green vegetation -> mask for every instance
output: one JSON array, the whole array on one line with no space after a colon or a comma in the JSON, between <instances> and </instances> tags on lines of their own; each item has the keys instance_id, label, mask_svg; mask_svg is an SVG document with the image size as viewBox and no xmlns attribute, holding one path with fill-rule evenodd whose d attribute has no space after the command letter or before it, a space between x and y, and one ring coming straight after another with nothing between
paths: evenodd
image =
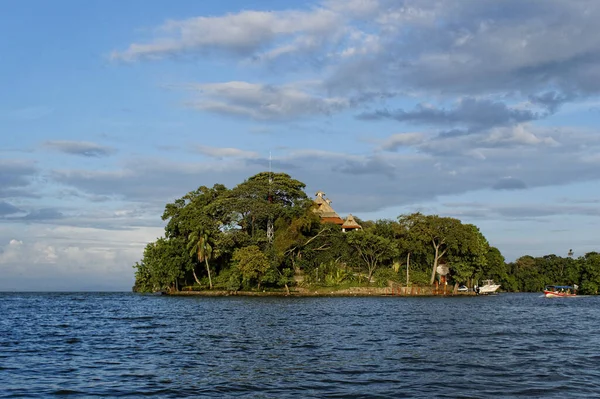
<instances>
[{"instance_id":1,"label":"green vegetation","mask_svg":"<svg viewBox=\"0 0 600 399\"><path fill-rule=\"evenodd\" d=\"M581 293L596 294L600 285L600 254L590 253L578 259L563 258L553 255L537 258L526 256L507 264L498 249L491 246L476 226L462 223L459 219L417 213L399 216L397 220L357 221L363 229L343 233L340 226L321 222L313 203L304 192L305 184L285 174L264 172L253 176L230 190L219 183L210 188L203 186L166 205L162 218L166 221L164 237L146 246L142 260L133 265L136 270L134 292L175 291L183 289L204 290L249 291L276 290L289 293L291 287L304 287L316 291L324 289L333 290L359 286L384 287L391 284L428 286L436 282L438 266L445 264L448 269L448 282L456 287L491 278L510 291L539 291L549 284L579 284ZM270 219L274 227L274 239L269 242L267 230Z\"/></svg>"}]
</instances>

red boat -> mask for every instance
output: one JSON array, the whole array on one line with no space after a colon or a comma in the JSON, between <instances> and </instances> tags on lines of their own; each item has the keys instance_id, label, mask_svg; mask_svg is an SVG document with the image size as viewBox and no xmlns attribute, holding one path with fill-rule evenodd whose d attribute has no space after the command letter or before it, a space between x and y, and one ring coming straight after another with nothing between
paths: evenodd
<instances>
[{"instance_id":1,"label":"red boat","mask_svg":"<svg viewBox=\"0 0 600 399\"><path fill-rule=\"evenodd\" d=\"M577 296L577 291L578 287L577 285L571 286L561 286L555 285L557 286L548 286L544 289L544 293L545 297L572 297Z\"/></svg>"}]
</instances>

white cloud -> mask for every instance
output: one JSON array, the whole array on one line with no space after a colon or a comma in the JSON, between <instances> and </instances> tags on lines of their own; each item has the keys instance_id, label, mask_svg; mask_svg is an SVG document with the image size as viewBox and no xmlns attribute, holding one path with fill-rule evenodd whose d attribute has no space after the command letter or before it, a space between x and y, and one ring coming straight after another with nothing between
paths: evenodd
<instances>
[{"instance_id":1,"label":"white cloud","mask_svg":"<svg viewBox=\"0 0 600 399\"><path fill-rule=\"evenodd\" d=\"M395 134L387 138L381 146L383 150L391 151L395 151L401 147L409 147L414 146L420 144L424 141L426 137L424 133L418 132L410 132L406 133L401 133Z\"/></svg>"},{"instance_id":2,"label":"white cloud","mask_svg":"<svg viewBox=\"0 0 600 399\"><path fill-rule=\"evenodd\" d=\"M501 145L505 144L510 145L526 145L533 146L537 145L558 146L560 145L552 136L539 136L529 129L527 125L518 125L510 128L494 128L483 141L484 143L494 145Z\"/></svg>"},{"instance_id":3,"label":"white cloud","mask_svg":"<svg viewBox=\"0 0 600 399\"><path fill-rule=\"evenodd\" d=\"M157 31L164 35L144 44L136 43L132 44L124 51L114 51L110 58L128 61L145 58L154 59L172 55L200 52L222 51L247 57L253 55L260 57L261 51L266 49L273 55L286 53L285 48L292 46L298 49L319 44L323 38L335 36L335 32L345 25L339 20L340 15L326 9L318 7L308 11L243 11L216 17L199 17L182 20L169 20Z\"/></svg>"},{"instance_id":4,"label":"white cloud","mask_svg":"<svg viewBox=\"0 0 600 399\"><path fill-rule=\"evenodd\" d=\"M339 97L323 97L301 89L294 85L277 86L236 81L230 82L195 85L201 94L202 99L189 105L200 110L251 118L257 120L286 120L302 116L321 115L327 115L349 107L351 103L346 99Z\"/></svg>"},{"instance_id":5,"label":"white cloud","mask_svg":"<svg viewBox=\"0 0 600 399\"><path fill-rule=\"evenodd\" d=\"M132 264L141 258L145 244L162 234L162 228L139 228L130 230L112 231L99 229L70 227L65 226L51 227L43 225L34 225L24 230L22 226L13 225L0 229L0 272L3 277L0 281L0 290L52 290L59 289L76 290L103 289L107 288L129 290L133 282ZM6 233L21 231L28 238L5 241Z\"/></svg>"},{"instance_id":6,"label":"white cloud","mask_svg":"<svg viewBox=\"0 0 600 399\"><path fill-rule=\"evenodd\" d=\"M452 1L408 0L400 2L388 0L322 0L308 9L290 9L278 11L260 11L248 10L217 16L205 16L164 22L145 43L133 43L126 50L113 52L113 59L130 61L196 54L219 57L224 54L235 57L246 67L265 67L268 74L279 64L278 74L285 76L287 71L308 75L318 72L323 83L319 89L311 91L289 85L273 86L240 82L202 84L203 98L191 106L202 110L262 120L285 120L313 115L327 115L347 109L353 97L375 102L380 93L419 93L446 98L493 95L502 101L510 95L517 104L536 97L550 103L542 103L554 112L560 105L600 93L600 72L596 66L600 59L600 26L592 22L600 17L600 3L593 1L570 2L552 1L524 3L518 0L507 0L492 8L477 0ZM509 109L512 116L519 116L516 109ZM498 101L497 109L505 105ZM552 99L545 97L553 92Z\"/></svg>"}]
</instances>

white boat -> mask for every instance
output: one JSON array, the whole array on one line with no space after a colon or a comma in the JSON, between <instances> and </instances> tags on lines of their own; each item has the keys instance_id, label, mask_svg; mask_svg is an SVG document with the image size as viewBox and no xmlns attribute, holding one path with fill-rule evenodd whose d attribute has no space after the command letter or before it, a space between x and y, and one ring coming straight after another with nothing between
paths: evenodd
<instances>
[{"instance_id":1,"label":"white boat","mask_svg":"<svg viewBox=\"0 0 600 399\"><path fill-rule=\"evenodd\" d=\"M478 294L483 295L492 294L496 292L500 287L500 284L495 284L493 280L483 280L483 285L479 285L475 286L475 292Z\"/></svg>"}]
</instances>

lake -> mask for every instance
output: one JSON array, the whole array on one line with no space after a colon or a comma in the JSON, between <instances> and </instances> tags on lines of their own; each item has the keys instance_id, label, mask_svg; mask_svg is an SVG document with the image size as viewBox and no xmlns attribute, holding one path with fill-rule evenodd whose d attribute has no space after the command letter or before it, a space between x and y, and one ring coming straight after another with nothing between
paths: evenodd
<instances>
[{"instance_id":1,"label":"lake","mask_svg":"<svg viewBox=\"0 0 600 399\"><path fill-rule=\"evenodd\" d=\"M173 397L341 398L462 397L600 397L600 297L545 298L538 294L503 294L487 297L410 298L404 297L291 298L279 297L181 297L145 296L127 293L0 293L0 398L53 397Z\"/></svg>"}]
</instances>

